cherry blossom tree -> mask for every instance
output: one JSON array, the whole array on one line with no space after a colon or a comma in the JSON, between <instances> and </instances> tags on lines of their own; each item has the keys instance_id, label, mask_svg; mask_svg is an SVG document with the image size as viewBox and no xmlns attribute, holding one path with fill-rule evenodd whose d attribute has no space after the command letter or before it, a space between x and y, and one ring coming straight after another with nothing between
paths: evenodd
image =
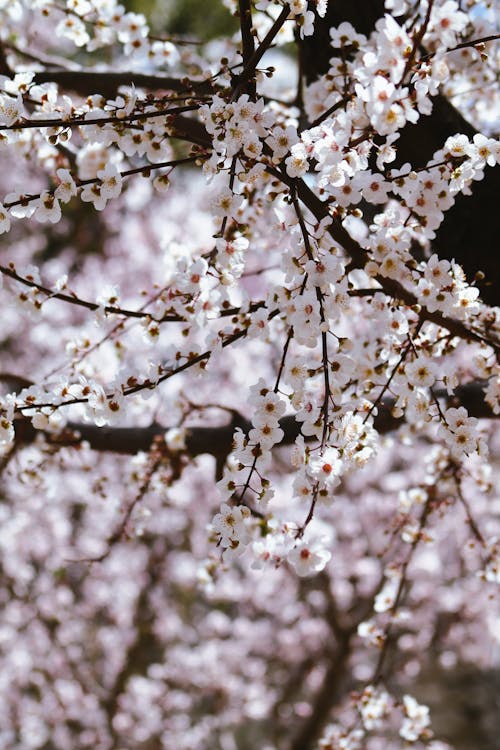
<instances>
[{"instance_id":1,"label":"cherry blossom tree","mask_svg":"<svg viewBox=\"0 0 500 750\"><path fill-rule=\"evenodd\" d=\"M2 285L0 580L0 747L8 749L179 750L302 750L461 749L463 738L433 719L428 680L472 668L492 672L499 667L500 483L500 368L498 238L498 48L494 4L480 0L257 0L223 0L231 32L205 41L157 30L145 16L112 0L0 0L0 277ZM472 747L495 747L477 723Z\"/></svg>"}]
</instances>

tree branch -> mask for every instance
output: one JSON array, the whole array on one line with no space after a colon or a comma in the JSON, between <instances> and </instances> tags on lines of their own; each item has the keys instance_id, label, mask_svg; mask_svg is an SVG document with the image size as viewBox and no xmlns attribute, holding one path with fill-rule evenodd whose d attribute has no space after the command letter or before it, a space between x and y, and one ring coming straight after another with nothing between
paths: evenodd
<instances>
[{"instance_id":1,"label":"tree branch","mask_svg":"<svg viewBox=\"0 0 500 750\"><path fill-rule=\"evenodd\" d=\"M488 344L498 350L500 345L498 341L488 340L482 332L470 329L459 320L448 317L439 312L429 312L424 306L420 314L420 319L429 321L445 328L455 336ZM303 203L319 221L324 218L330 216L327 204L319 199L317 195L308 187L304 180L292 180L284 171L269 169L293 190L296 186L297 193ZM333 239L343 247L352 260L352 267L363 268L368 260L368 254L350 235L339 221L334 221L328 229ZM419 300L398 281L379 275L375 277L384 292L395 299L400 300L410 307L419 304Z\"/></svg>"},{"instance_id":2,"label":"tree branch","mask_svg":"<svg viewBox=\"0 0 500 750\"><path fill-rule=\"evenodd\" d=\"M157 423L144 427L98 427L92 424L69 422L61 432L56 434L44 433L34 428L27 417L16 418L16 442L23 444L32 443L39 434L43 434L50 444L58 446L79 446L84 442L88 443L91 449L101 452L112 452L130 455L148 451L156 438L163 436L168 428ZM241 415L228 424L220 426L196 426L187 428L186 451L189 456L194 457L204 454L209 454L220 460L224 460L231 451L234 429L240 427L246 435L251 428L251 422ZM436 391L436 398L446 399L453 406L460 405L465 407L471 416L478 418L498 418L484 400L484 382L473 382L458 387L453 396L448 396L447 391ZM393 400L387 399L380 404L374 420L374 427L382 435L399 428L405 419L392 416ZM280 419L280 427L285 434L279 446L287 446L293 444L301 431L301 425L292 414Z\"/></svg>"},{"instance_id":3,"label":"tree branch","mask_svg":"<svg viewBox=\"0 0 500 750\"><path fill-rule=\"evenodd\" d=\"M351 652L352 644L352 634L347 633L338 641L336 649L324 676L322 684L311 702L312 708L311 713L304 722L290 744L290 750L309 750L314 747L328 718L332 707L341 697L343 693L343 684L346 678L346 664Z\"/></svg>"},{"instance_id":4,"label":"tree branch","mask_svg":"<svg viewBox=\"0 0 500 750\"><path fill-rule=\"evenodd\" d=\"M193 81L187 78L179 79L167 76L143 74L130 71L126 72L97 71L53 69L35 72L34 82L38 84L50 82L85 96L96 94L109 98L114 97L121 86L132 86L153 91L164 90L178 93L213 94L217 88L211 80Z\"/></svg>"},{"instance_id":5,"label":"tree branch","mask_svg":"<svg viewBox=\"0 0 500 750\"><path fill-rule=\"evenodd\" d=\"M249 61L252 57L255 51L255 47L252 24L251 5L250 0L239 0L239 11L242 47L243 71L245 71ZM256 81L251 77L247 77L246 79L242 78L237 84L237 88L246 88L251 99L255 99L256 95Z\"/></svg>"},{"instance_id":6,"label":"tree branch","mask_svg":"<svg viewBox=\"0 0 500 750\"><path fill-rule=\"evenodd\" d=\"M288 3L286 3L283 8L280 14L277 18L261 43L245 63L232 96L233 101L240 95L241 89L245 82L254 75L256 67L265 53L270 47L274 39L288 17L290 10Z\"/></svg>"}]
</instances>

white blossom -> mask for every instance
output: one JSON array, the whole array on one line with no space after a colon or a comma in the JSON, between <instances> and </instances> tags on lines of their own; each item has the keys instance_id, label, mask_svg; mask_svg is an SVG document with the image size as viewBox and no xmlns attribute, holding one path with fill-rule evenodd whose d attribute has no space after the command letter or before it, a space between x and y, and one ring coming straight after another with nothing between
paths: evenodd
<instances>
[{"instance_id":1,"label":"white blossom","mask_svg":"<svg viewBox=\"0 0 500 750\"><path fill-rule=\"evenodd\" d=\"M300 576L309 576L324 569L331 557L331 553L323 547L321 540L307 543L302 541L297 543L287 554L287 560L293 567L296 573Z\"/></svg>"}]
</instances>

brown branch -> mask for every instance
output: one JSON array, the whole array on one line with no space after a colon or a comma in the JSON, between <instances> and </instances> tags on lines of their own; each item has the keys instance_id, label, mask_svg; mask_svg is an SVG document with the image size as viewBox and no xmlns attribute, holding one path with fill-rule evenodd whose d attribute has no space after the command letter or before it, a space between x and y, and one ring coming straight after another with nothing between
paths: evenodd
<instances>
[{"instance_id":1,"label":"brown branch","mask_svg":"<svg viewBox=\"0 0 500 750\"><path fill-rule=\"evenodd\" d=\"M156 423L143 427L98 427L92 424L69 422L61 432L56 434L45 434L47 441L55 446L79 446L85 442L94 450L101 452L113 452L123 454L134 455L141 451L149 451L155 439L162 437L168 428ZM191 457L206 454L211 455L218 459L225 459L231 450L234 430L239 426L246 435L251 428L251 423L245 417L235 414L232 423L220 426L196 426L187 428L186 443L186 453ZM451 406L461 405L465 407L471 416L478 418L498 418L484 400L484 382L473 382L458 387L452 397L448 396L446 391L436 391L436 397L447 400ZM404 422L404 418L394 417L392 411L395 401L387 399L381 403L374 421L374 427L382 435L399 428ZM282 417L279 424L285 434L279 446L287 446L293 444L301 431L301 423L297 421L293 415ZM22 444L32 443L40 432L33 427L28 417L16 418L16 440Z\"/></svg>"},{"instance_id":2,"label":"brown branch","mask_svg":"<svg viewBox=\"0 0 500 750\"><path fill-rule=\"evenodd\" d=\"M383 644L378 657L371 682L375 685L383 680L384 671L384 667L388 654L391 641L391 636L394 626L396 615L403 597L403 593L408 583L407 572L413 558L418 545L421 542L423 533L428 519L434 508L434 492L430 492L421 514L419 521L418 531L412 541L406 557L401 567L401 572L400 579L394 601L389 611L390 619L385 630L383 640Z\"/></svg>"},{"instance_id":3,"label":"brown branch","mask_svg":"<svg viewBox=\"0 0 500 750\"><path fill-rule=\"evenodd\" d=\"M139 121L139 125L142 125L144 121L159 117L170 117L186 112L195 111L199 108L199 104L191 104L182 106L172 107L168 109L160 109L148 111L141 111L121 117L117 116L111 116L102 118L98 117L86 117L86 114L80 114L76 115L71 118L47 119L20 119L9 125L0 125L0 131L4 131L59 127L64 128L77 128L93 125L99 126L109 124L125 125ZM122 110L116 108L118 112Z\"/></svg>"},{"instance_id":4,"label":"brown branch","mask_svg":"<svg viewBox=\"0 0 500 750\"><path fill-rule=\"evenodd\" d=\"M119 740L119 732L113 728L113 719L119 707L119 698L126 690L129 679L134 675L146 675L148 667L152 664L164 660L164 647L155 632L154 624L155 620L155 612L152 603L152 596L156 586L161 580L168 551L168 545L165 537L158 537L152 544L149 554L147 569L147 579L142 587L136 603L134 619L135 637L125 650L122 666L116 676L108 695L102 704L108 718L111 733L116 741L115 747L122 744Z\"/></svg>"},{"instance_id":5,"label":"brown branch","mask_svg":"<svg viewBox=\"0 0 500 750\"><path fill-rule=\"evenodd\" d=\"M413 65L417 52L420 47L423 38L426 32L428 27L433 6L435 0L429 0L425 18L419 30L415 33L412 48L399 83L399 85L402 85L408 73L411 69Z\"/></svg>"},{"instance_id":6,"label":"brown branch","mask_svg":"<svg viewBox=\"0 0 500 750\"><path fill-rule=\"evenodd\" d=\"M490 42L497 41L500 39L500 34L493 34L487 36L481 37L466 41L456 45L453 47L446 50L447 54L455 51L461 49L473 47L481 47ZM437 54L433 52L422 55L419 59L419 63L422 60L426 60L433 57Z\"/></svg>"},{"instance_id":7,"label":"brown branch","mask_svg":"<svg viewBox=\"0 0 500 750\"><path fill-rule=\"evenodd\" d=\"M8 63L4 42L0 40L0 74L6 76L10 78L13 77L13 73Z\"/></svg>"},{"instance_id":8,"label":"brown branch","mask_svg":"<svg viewBox=\"0 0 500 750\"><path fill-rule=\"evenodd\" d=\"M115 529L106 540L106 548L104 552L97 556L88 558L84 558L70 561L73 562L100 563L109 557L117 543L127 537L127 528L133 513L138 504L142 502L150 487L152 479L164 460L161 450L155 452L154 448L149 457L150 464L146 471L145 477L135 496L126 509L122 518Z\"/></svg>"},{"instance_id":9,"label":"brown branch","mask_svg":"<svg viewBox=\"0 0 500 750\"><path fill-rule=\"evenodd\" d=\"M67 293L57 292L48 287L36 282L32 278L21 276L16 272L14 267L7 267L0 264L0 273L29 288L36 289L46 296L46 300L55 299L93 311L103 309L106 314L120 316L126 318L145 319L159 323L170 322L186 322L186 318L174 313L166 313L158 319L144 309L153 302L162 294L159 293L149 300L138 310L132 310L111 305L103 306L78 297L73 293ZM229 308L219 311L219 317L230 317L241 314L241 308ZM254 312L265 305L265 301L256 301L250 305L248 312Z\"/></svg>"},{"instance_id":10,"label":"brown branch","mask_svg":"<svg viewBox=\"0 0 500 750\"><path fill-rule=\"evenodd\" d=\"M137 379L131 378L134 384L123 388L122 392L125 397L134 394L147 390L151 390L157 387L161 383L170 379L181 372L183 372L197 365L203 365L209 360L212 355L212 350L207 350L197 355L187 356L183 362L172 368L160 370L162 374L154 380L147 378L137 383ZM62 407L88 403L89 397L86 395L55 403L51 401L30 403L23 406L18 406L15 411L17 415L39 409L48 408L53 411ZM244 328L242 329L238 328L235 332L223 338L221 348L227 348L247 335L248 329ZM268 320L272 320L279 312L277 309L269 313ZM112 395L107 395L108 399L112 398ZM224 336L220 331L219 335Z\"/></svg>"},{"instance_id":11,"label":"brown branch","mask_svg":"<svg viewBox=\"0 0 500 750\"><path fill-rule=\"evenodd\" d=\"M233 92L231 97L233 101L238 98L244 85L255 73L256 67L265 53L270 47L274 39L288 17L290 10L288 3L285 3L280 14L271 27L262 42L253 53L245 64L242 73L238 76L237 84Z\"/></svg>"},{"instance_id":12,"label":"brown branch","mask_svg":"<svg viewBox=\"0 0 500 750\"><path fill-rule=\"evenodd\" d=\"M159 75L151 75L132 72L114 72L110 71L102 72L81 70L77 71L71 70L55 69L36 72L34 78L36 84L51 82L56 83L67 90L71 90L84 96L98 94L106 98L113 98L121 86L130 86L155 91L161 90L182 93L210 94L215 92L216 88L211 80L193 81L187 78L180 79Z\"/></svg>"},{"instance_id":13,"label":"brown branch","mask_svg":"<svg viewBox=\"0 0 500 750\"><path fill-rule=\"evenodd\" d=\"M159 162L154 164L150 163L127 170L122 171L119 173L122 178L140 174L147 177L151 171L166 168L170 168L170 172L177 166L195 162L202 157L198 155L164 162ZM37 200L41 197L41 193L30 194L22 195L20 199L13 201L6 202L3 204L5 208L10 208L20 205L24 206L33 201ZM97 177L83 180L75 179L75 184L77 189L92 184L102 184L102 181ZM55 195L56 187L51 190L45 191L51 195ZM24 284L23 277L17 277L16 280ZM16 277L2 269L2 273ZM31 287L37 285L30 282Z\"/></svg>"},{"instance_id":14,"label":"brown branch","mask_svg":"<svg viewBox=\"0 0 500 750\"><path fill-rule=\"evenodd\" d=\"M319 221L329 215L329 205L319 199L303 180L291 180L284 170L268 167L268 171L272 173L293 190L297 190L297 196ZM211 140L203 125L196 120L181 115L177 115L172 118L171 131L172 135L207 149L211 149ZM341 245L351 258L354 267L363 268L368 259L367 253L349 234L338 220L333 223L329 229L332 238ZM493 342L488 341L478 332L470 330L461 322L444 316L439 313L431 313L424 309L420 320L428 320L445 328L455 335L464 338L494 345ZM382 277L377 277L383 291L410 306L418 304L417 298L397 281ZM254 68L264 51L265 44L269 45L274 37L270 32L277 33L278 27L277 21L261 44L255 51L240 77L240 83L250 71L250 66ZM285 5L284 12L289 7ZM493 170L497 175L499 170Z\"/></svg>"},{"instance_id":15,"label":"brown branch","mask_svg":"<svg viewBox=\"0 0 500 750\"><path fill-rule=\"evenodd\" d=\"M330 663L325 673L321 686L311 701L312 711L297 732L290 745L289 750L309 750L316 746L317 741L328 718L332 708L344 694L343 685L346 678L346 666L352 647L352 634L347 633L337 642L335 652L331 657Z\"/></svg>"},{"instance_id":16,"label":"brown branch","mask_svg":"<svg viewBox=\"0 0 500 750\"><path fill-rule=\"evenodd\" d=\"M133 86L140 88L157 91L174 91L178 93L191 92L196 95L212 94L219 88L210 81L192 81L188 79L177 79L165 76L158 76L125 72L101 72L58 70L46 70L35 73L34 83L54 82L65 88L76 92L84 96L88 96L96 93L106 98L111 98L115 96L120 86ZM173 119L173 135L205 148L210 148L212 142L203 126L196 120L176 115Z\"/></svg>"},{"instance_id":17,"label":"brown branch","mask_svg":"<svg viewBox=\"0 0 500 750\"><path fill-rule=\"evenodd\" d=\"M255 52L255 46L253 33L251 9L251 4L250 0L239 0L239 13L241 34L242 46L243 72L247 69L248 64ZM248 76L240 79L236 85L236 89L246 89L251 99L255 99L256 95L256 83L253 77Z\"/></svg>"},{"instance_id":18,"label":"brown branch","mask_svg":"<svg viewBox=\"0 0 500 750\"><path fill-rule=\"evenodd\" d=\"M212 141L205 128L201 123L194 119L180 115L172 117L172 122L169 126L169 135L199 146L205 149L211 149L212 145Z\"/></svg>"},{"instance_id":19,"label":"brown branch","mask_svg":"<svg viewBox=\"0 0 500 750\"><path fill-rule=\"evenodd\" d=\"M72 294L68 294L54 291L49 288L30 279L19 275L14 269L0 265L0 273L29 288L34 288L46 295L47 300L51 299L55 299L69 303L73 305L82 307L91 311L96 311L102 306L80 298ZM149 318L153 319L149 313L143 311L133 310L107 305L103 309L106 314L114 314L130 318L137 318L142 319ZM172 316L171 319L177 321L181 321L180 316Z\"/></svg>"}]
</instances>

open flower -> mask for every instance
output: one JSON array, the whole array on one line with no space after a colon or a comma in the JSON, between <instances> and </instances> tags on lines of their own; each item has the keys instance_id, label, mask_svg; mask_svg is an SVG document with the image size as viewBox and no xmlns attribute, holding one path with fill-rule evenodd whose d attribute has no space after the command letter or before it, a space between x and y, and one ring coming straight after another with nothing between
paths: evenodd
<instances>
[{"instance_id":1,"label":"open flower","mask_svg":"<svg viewBox=\"0 0 500 750\"><path fill-rule=\"evenodd\" d=\"M7 211L0 202L0 234L4 233L9 231L10 227L10 218Z\"/></svg>"},{"instance_id":2,"label":"open flower","mask_svg":"<svg viewBox=\"0 0 500 750\"><path fill-rule=\"evenodd\" d=\"M99 170L97 173L98 178L101 180L100 189L101 196L107 200L118 197L120 195L122 187L122 178L120 173L116 166L110 162L108 162L103 170Z\"/></svg>"},{"instance_id":3,"label":"open flower","mask_svg":"<svg viewBox=\"0 0 500 750\"><path fill-rule=\"evenodd\" d=\"M42 223L48 222L53 223L57 223L61 217L61 210L58 199L53 194L48 191L44 191L41 195L36 205L37 206L33 217L38 221Z\"/></svg>"},{"instance_id":4,"label":"open flower","mask_svg":"<svg viewBox=\"0 0 500 750\"><path fill-rule=\"evenodd\" d=\"M426 357L421 356L410 362L405 365L405 373L410 384L421 387L429 387L433 385L436 379L436 366L433 361Z\"/></svg>"},{"instance_id":5,"label":"open flower","mask_svg":"<svg viewBox=\"0 0 500 750\"><path fill-rule=\"evenodd\" d=\"M220 508L220 512L216 514L212 520L212 527L218 536L220 544L224 549L237 543L248 541L248 533L245 524L245 520L249 517L250 513L249 509L245 506L238 506L232 507L222 502Z\"/></svg>"},{"instance_id":6,"label":"open flower","mask_svg":"<svg viewBox=\"0 0 500 750\"><path fill-rule=\"evenodd\" d=\"M233 194L229 187L224 187L214 196L211 202L211 208L213 212L217 217L222 218L226 216L235 217L242 202L241 196Z\"/></svg>"},{"instance_id":7,"label":"open flower","mask_svg":"<svg viewBox=\"0 0 500 750\"><path fill-rule=\"evenodd\" d=\"M323 547L320 540L307 543L303 541L298 542L294 548L288 553L287 558L288 562L293 566L297 574L302 577L311 575L324 569L331 557L331 553Z\"/></svg>"}]
</instances>

